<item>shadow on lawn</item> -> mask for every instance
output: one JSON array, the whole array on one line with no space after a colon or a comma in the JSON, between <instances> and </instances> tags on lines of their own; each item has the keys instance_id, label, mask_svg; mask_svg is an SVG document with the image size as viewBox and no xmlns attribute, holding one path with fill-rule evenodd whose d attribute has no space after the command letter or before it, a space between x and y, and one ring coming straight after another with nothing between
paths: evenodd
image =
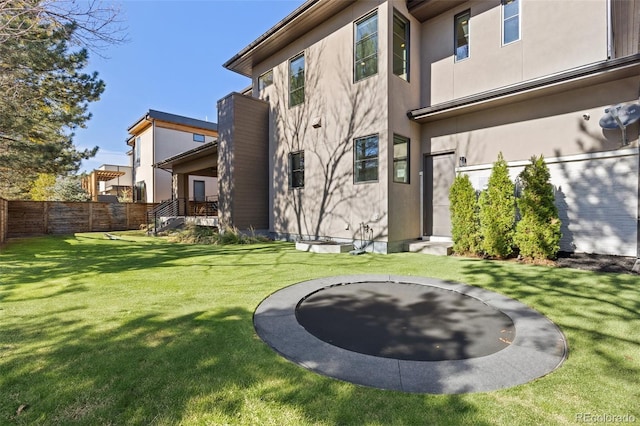
<instances>
[{"instance_id":1,"label":"shadow on lawn","mask_svg":"<svg viewBox=\"0 0 640 426\"><path fill-rule=\"evenodd\" d=\"M517 265L499 262L470 260L464 262L464 274L467 284L480 284L485 288L501 293L518 300L538 310L558 325L568 339L569 357L593 353L589 361L599 365L578 366L587 369L596 367L597 371L593 381L601 381L604 388L613 383L622 383L637 389L640 370L638 351L640 336L637 332L637 325L640 318L640 280L637 276L609 273L597 273L565 269L551 269L544 267Z\"/></svg>"},{"instance_id":2,"label":"shadow on lawn","mask_svg":"<svg viewBox=\"0 0 640 426\"><path fill-rule=\"evenodd\" d=\"M233 259L226 263L222 259L216 267L232 266L242 264L245 257L264 252L272 255L282 248L276 245L234 246L215 246L172 244L163 240L145 239L127 239L126 235L119 240L108 240L97 234L77 234L73 236L57 236L23 239L11 243L11 248L0 253L0 301L8 297L17 285L32 284L42 285L57 279L65 278L78 279L86 274L102 275L162 267L176 267L175 262L187 259L207 258L201 263L207 267L213 254L218 259L231 255ZM71 282L57 293L48 292L42 298L68 293L84 291L84 285ZM277 262L285 253L281 253L273 259ZM39 298L31 295L33 299Z\"/></svg>"},{"instance_id":3,"label":"shadow on lawn","mask_svg":"<svg viewBox=\"0 0 640 426\"><path fill-rule=\"evenodd\" d=\"M251 324L252 313L242 308L227 308L214 313L196 312L168 319L153 315L134 318L115 328L101 330L76 321L65 320L67 313L62 311L33 316L30 320L3 330L0 346L4 349L13 347L18 354L0 363L0 422L55 424L120 424L231 423L259 424L287 411L310 423L326 422L340 424L374 422L384 424L416 424L438 417L460 424L477 410L460 396L431 397L429 404L425 404L425 397L350 386L306 371L282 359L256 337ZM50 347L36 347L43 335L56 342ZM35 350L23 351L14 347L21 344L36 345ZM18 416L15 412L22 403L29 407ZM10 336L20 336L12 342Z\"/></svg>"}]
</instances>

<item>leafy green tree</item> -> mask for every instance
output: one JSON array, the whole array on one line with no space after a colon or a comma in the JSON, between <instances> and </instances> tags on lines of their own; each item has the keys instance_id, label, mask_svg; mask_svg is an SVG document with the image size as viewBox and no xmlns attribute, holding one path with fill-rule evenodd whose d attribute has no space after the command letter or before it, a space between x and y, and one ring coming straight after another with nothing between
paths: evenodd
<instances>
[{"instance_id":1,"label":"leafy green tree","mask_svg":"<svg viewBox=\"0 0 640 426\"><path fill-rule=\"evenodd\" d=\"M32 184L29 194L34 201L90 201L90 195L83 187L81 177L76 175L62 176L57 177L51 174L41 173Z\"/></svg>"},{"instance_id":2,"label":"leafy green tree","mask_svg":"<svg viewBox=\"0 0 640 426\"><path fill-rule=\"evenodd\" d=\"M553 187L550 181L550 173L542 155L536 159L535 155L519 176L522 187L522 196L517 200L521 218L516 227L514 241L520 250L520 254L526 258L537 260L550 259L555 259L559 250L559 244L561 236L561 223L556 205Z\"/></svg>"},{"instance_id":3,"label":"leafy green tree","mask_svg":"<svg viewBox=\"0 0 640 426\"><path fill-rule=\"evenodd\" d=\"M54 187L56 183L56 178L54 175L45 173L40 173L36 179L33 183L29 192L30 197L34 201L47 201L52 199L53 195Z\"/></svg>"},{"instance_id":4,"label":"leafy green tree","mask_svg":"<svg viewBox=\"0 0 640 426\"><path fill-rule=\"evenodd\" d=\"M482 246L487 255L502 258L508 257L513 251L513 238L515 223L515 206L514 185L509 176L507 164L503 156L500 152L497 161L494 163L488 184L488 188L479 197L480 213L480 227L483 240Z\"/></svg>"},{"instance_id":5,"label":"leafy green tree","mask_svg":"<svg viewBox=\"0 0 640 426\"><path fill-rule=\"evenodd\" d=\"M450 189L449 197L452 227L453 249L457 254L476 254L480 252L481 248L481 241L478 202L476 192L472 185L468 175L461 174L456 177Z\"/></svg>"}]
</instances>

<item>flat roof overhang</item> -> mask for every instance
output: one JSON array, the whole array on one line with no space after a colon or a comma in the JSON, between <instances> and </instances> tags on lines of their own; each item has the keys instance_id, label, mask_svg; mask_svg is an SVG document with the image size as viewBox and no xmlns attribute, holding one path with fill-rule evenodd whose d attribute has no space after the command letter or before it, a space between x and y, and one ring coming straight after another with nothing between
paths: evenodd
<instances>
[{"instance_id":1,"label":"flat roof overhang","mask_svg":"<svg viewBox=\"0 0 640 426\"><path fill-rule=\"evenodd\" d=\"M185 173L203 176L217 176L217 151L218 153L217 141L213 141L193 149L176 155L154 164L154 167L173 172L180 173Z\"/></svg>"},{"instance_id":2,"label":"flat roof overhang","mask_svg":"<svg viewBox=\"0 0 640 426\"><path fill-rule=\"evenodd\" d=\"M226 68L251 78L253 71L253 66L261 62L278 51L284 48L337 13L354 3L357 0L308 0L234 56L222 65Z\"/></svg>"},{"instance_id":3,"label":"flat roof overhang","mask_svg":"<svg viewBox=\"0 0 640 426\"><path fill-rule=\"evenodd\" d=\"M423 22L436 16L446 11L454 8L468 1L469 0L407 0L407 6L410 13L421 22Z\"/></svg>"},{"instance_id":4,"label":"flat roof overhang","mask_svg":"<svg viewBox=\"0 0 640 426\"><path fill-rule=\"evenodd\" d=\"M409 118L419 123L426 123L484 110L512 103L563 92L574 89L640 75L640 53L630 56L599 62L559 73L481 93L409 111L407 114Z\"/></svg>"}]
</instances>

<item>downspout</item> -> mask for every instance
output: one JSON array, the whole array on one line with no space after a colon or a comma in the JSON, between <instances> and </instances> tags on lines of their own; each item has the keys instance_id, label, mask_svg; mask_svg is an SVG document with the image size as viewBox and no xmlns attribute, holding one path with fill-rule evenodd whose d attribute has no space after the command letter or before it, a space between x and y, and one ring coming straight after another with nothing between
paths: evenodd
<instances>
[{"instance_id":1,"label":"downspout","mask_svg":"<svg viewBox=\"0 0 640 426\"><path fill-rule=\"evenodd\" d=\"M607 31L607 59L612 59L615 53L614 48L613 41L614 35L613 31L612 10L612 0L607 0L606 7Z\"/></svg>"},{"instance_id":2,"label":"downspout","mask_svg":"<svg viewBox=\"0 0 640 426\"><path fill-rule=\"evenodd\" d=\"M634 265L632 269L634 273L640 273L640 129L639 131L637 142L638 163L637 176L637 211L636 234L636 260ZM638 99L640 103L640 90L639 88Z\"/></svg>"},{"instance_id":3,"label":"downspout","mask_svg":"<svg viewBox=\"0 0 640 426\"><path fill-rule=\"evenodd\" d=\"M156 167L155 165L157 161L155 151L156 153L156 126L155 119L151 118L152 126L152 166L153 170L152 177L153 196L152 203L156 203L156 184L155 186L156 178Z\"/></svg>"}]
</instances>

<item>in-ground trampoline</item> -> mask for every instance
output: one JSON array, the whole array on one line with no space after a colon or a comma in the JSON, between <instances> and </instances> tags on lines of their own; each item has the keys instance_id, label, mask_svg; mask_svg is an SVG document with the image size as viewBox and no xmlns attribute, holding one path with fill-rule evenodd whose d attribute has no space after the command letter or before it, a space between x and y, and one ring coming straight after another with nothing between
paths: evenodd
<instances>
[{"instance_id":1,"label":"in-ground trampoline","mask_svg":"<svg viewBox=\"0 0 640 426\"><path fill-rule=\"evenodd\" d=\"M525 383L545 375L559 367L567 355L566 341L558 327L545 317L520 302L480 288L428 278L381 275L331 277L303 282L277 291L259 305L254 315L256 333L272 348L286 358L317 373L364 386L420 393L460 393L490 391Z\"/></svg>"}]
</instances>

